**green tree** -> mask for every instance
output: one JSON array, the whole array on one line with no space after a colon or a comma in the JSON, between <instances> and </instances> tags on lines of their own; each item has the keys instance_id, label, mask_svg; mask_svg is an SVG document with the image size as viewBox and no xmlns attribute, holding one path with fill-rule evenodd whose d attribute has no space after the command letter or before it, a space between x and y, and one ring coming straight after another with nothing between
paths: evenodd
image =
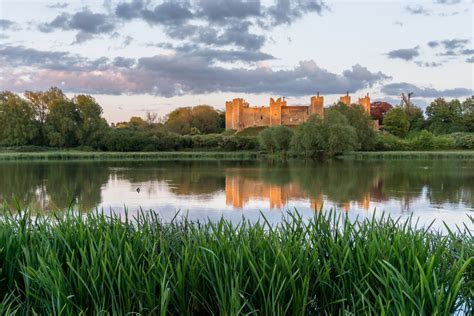
<instances>
[{"instance_id":1,"label":"green tree","mask_svg":"<svg viewBox=\"0 0 474 316\"><path fill-rule=\"evenodd\" d=\"M327 111L323 120L322 128L326 141L325 151L329 156L333 156L358 149L358 136L355 128L351 126L347 118L342 114L336 110Z\"/></svg>"},{"instance_id":2,"label":"green tree","mask_svg":"<svg viewBox=\"0 0 474 316\"><path fill-rule=\"evenodd\" d=\"M411 132L415 132L420 131L425 128L425 119L423 113L423 111L418 107L414 105L404 109L409 123L409 131Z\"/></svg>"},{"instance_id":3,"label":"green tree","mask_svg":"<svg viewBox=\"0 0 474 316\"><path fill-rule=\"evenodd\" d=\"M173 132L184 135L189 135L192 128L195 128L203 134L216 133L222 131L222 126L225 125L225 116L210 106L206 105L200 105L193 107L184 107L178 108L168 114L167 119L165 124L168 129Z\"/></svg>"},{"instance_id":4,"label":"green tree","mask_svg":"<svg viewBox=\"0 0 474 316\"><path fill-rule=\"evenodd\" d=\"M371 117L360 104L352 104L350 107L342 103L338 103L338 104L332 107L331 110L337 110L346 117L350 125L355 128L357 136L358 147L364 150L373 150L375 143L375 131L373 125Z\"/></svg>"},{"instance_id":5,"label":"green tree","mask_svg":"<svg viewBox=\"0 0 474 316\"><path fill-rule=\"evenodd\" d=\"M443 98L437 98L428 106L426 110L427 120L428 129L435 134L444 134L456 132L462 132L467 130L463 123L463 110L460 100L454 99L448 102Z\"/></svg>"},{"instance_id":6,"label":"green tree","mask_svg":"<svg viewBox=\"0 0 474 316\"><path fill-rule=\"evenodd\" d=\"M76 106L79 118L79 121L77 133L77 139L79 144L85 146L99 147L102 141L102 138L108 127L107 122L102 117L103 110L100 105L96 102L94 98L88 95L79 95L73 98L73 102Z\"/></svg>"},{"instance_id":7,"label":"green tree","mask_svg":"<svg viewBox=\"0 0 474 316\"><path fill-rule=\"evenodd\" d=\"M293 138L293 130L290 128L282 125L280 126L272 127L272 134L274 142L276 149L284 153L288 151L290 147L292 136Z\"/></svg>"},{"instance_id":8,"label":"green tree","mask_svg":"<svg viewBox=\"0 0 474 316\"><path fill-rule=\"evenodd\" d=\"M36 118L38 122L39 130L39 136L41 144L47 144L47 140L46 136L45 127L46 122L48 113L53 102L59 100L65 100L67 99L62 90L56 87L52 87L46 91L26 91L24 95L26 99L30 101L34 109L36 114Z\"/></svg>"},{"instance_id":9,"label":"green tree","mask_svg":"<svg viewBox=\"0 0 474 316\"><path fill-rule=\"evenodd\" d=\"M472 96L468 98L462 103L462 118L463 124L467 130L467 131L472 132L474 132L474 96Z\"/></svg>"},{"instance_id":10,"label":"green tree","mask_svg":"<svg viewBox=\"0 0 474 316\"><path fill-rule=\"evenodd\" d=\"M221 119L218 112L212 107L207 105L199 105L194 107L193 106L191 114L192 116L191 127L197 128L201 133L205 134L212 133L216 133L220 131Z\"/></svg>"},{"instance_id":11,"label":"green tree","mask_svg":"<svg viewBox=\"0 0 474 316\"><path fill-rule=\"evenodd\" d=\"M258 139L260 146L269 152L273 153L274 152L276 147L272 131L270 128L266 128L258 134Z\"/></svg>"},{"instance_id":12,"label":"green tree","mask_svg":"<svg viewBox=\"0 0 474 316\"><path fill-rule=\"evenodd\" d=\"M13 93L5 91L5 92L0 93L0 144L10 146L15 146L31 144L31 141L38 136L38 125L35 119L35 110L31 104L17 95Z\"/></svg>"},{"instance_id":13,"label":"green tree","mask_svg":"<svg viewBox=\"0 0 474 316\"><path fill-rule=\"evenodd\" d=\"M384 130L388 131L391 134L403 138L407 135L409 128L409 122L406 114L403 108L397 107L392 109L385 114L384 121Z\"/></svg>"},{"instance_id":14,"label":"green tree","mask_svg":"<svg viewBox=\"0 0 474 316\"><path fill-rule=\"evenodd\" d=\"M46 135L50 146L61 147L70 147L77 146L78 142L77 136L77 132L79 128L80 116L75 104L71 101L67 99L57 99L52 101L49 107L49 112L46 119L45 126Z\"/></svg>"},{"instance_id":15,"label":"green tree","mask_svg":"<svg viewBox=\"0 0 474 316\"><path fill-rule=\"evenodd\" d=\"M326 111L323 121L318 116L314 115L306 122L300 125L296 130L292 140L291 147L294 152L298 154L303 154L314 157L319 156L333 156L357 149L358 144L357 139L357 134L354 127L350 125L346 117L337 110L335 109Z\"/></svg>"},{"instance_id":16,"label":"green tree","mask_svg":"<svg viewBox=\"0 0 474 316\"><path fill-rule=\"evenodd\" d=\"M192 120L192 112L190 107L182 107L176 109L169 113L165 124L168 129L173 132L184 135L189 134L191 130L192 124L191 126Z\"/></svg>"}]
</instances>

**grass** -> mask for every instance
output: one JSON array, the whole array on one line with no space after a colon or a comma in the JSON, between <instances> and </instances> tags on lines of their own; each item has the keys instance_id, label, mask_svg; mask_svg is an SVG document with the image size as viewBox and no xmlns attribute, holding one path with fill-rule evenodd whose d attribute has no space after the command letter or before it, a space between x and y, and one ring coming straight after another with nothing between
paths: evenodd
<instances>
[{"instance_id":1,"label":"grass","mask_svg":"<svg viewBox=\"0 0 474 316\"><path fill-rule=\"evenodd\" d=\"M340 157L346 159L366 160L367 159L381 160L402 159L467 159L469 160L474 159L474 150L451 150L447 151L392 151L370 152L351 152Z\"/></svg>"},{"instance_id":2,"label":"grass","mask_svg":"<svg viewBox=\"0 0 474 316\"><path fill-rule=\"evenodd\" d=\"M249 160L260 159L266 156L264 153L253 151L236 151L232 152L210 151L199 151L163 152L92 152L68 150L62 151L27 152L0 152L0 161L21 160L134 160L138 159L163 160L207 160L211 159L230 160Z\"/></svg>"},{"instance_id":3,"label":"grass","mask_svg":"<svg viewBox=\"0 0 474 316\"><path fill-rule=\"evenodd\" d=\"M163 224L154 212L140 213L136 218L126 219L94 212L78 216L70 212L32 217L29 212L14 212L6 209L0 223L0 313L65 315L96 314L123 314L235 315L239 314L262 315L318 315L322 314L427 315L468 314L474 309L474 237L467 227L442 235L427 229L419 229L411 221L401 222L387 217L362 220L355 223L333 213L317 213L310 221L305 221L296 213L288 214L288 220L277 226L268 224L265 220L256 224L247 223L233 224L224 220L216 222L192 223L185 220Z\"/></svg>"}]
</instances>

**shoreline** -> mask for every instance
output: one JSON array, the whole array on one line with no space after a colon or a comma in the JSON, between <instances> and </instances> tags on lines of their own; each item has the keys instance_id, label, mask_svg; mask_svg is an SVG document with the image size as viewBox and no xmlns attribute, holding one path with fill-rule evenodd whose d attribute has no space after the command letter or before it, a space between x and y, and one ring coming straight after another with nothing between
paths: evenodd
<instances>
[{"instance_id":1,"label":"shoreline","mask_svg":"<svg viewBox=\"0 0 474 316\"><path fill-rule=\"evenodd\" d=\"M37 160L44 161L100 160L250 160L283 159L279 154L271 154L259 151L178 151L172 152L168 151L158 152L110 152L90 151L68 150L56 150L54 151L22 152L6 151L0 152L0 161L33 161ZM428 159L440 160L444 159L467 160L474 160L474 150L454 150L450 151L385 151L363 152L351 152L336 157L333 159L350 160L383 160ZM304 160L308 158L289 156L288 160Z\"/></svg>"}]
</instances>

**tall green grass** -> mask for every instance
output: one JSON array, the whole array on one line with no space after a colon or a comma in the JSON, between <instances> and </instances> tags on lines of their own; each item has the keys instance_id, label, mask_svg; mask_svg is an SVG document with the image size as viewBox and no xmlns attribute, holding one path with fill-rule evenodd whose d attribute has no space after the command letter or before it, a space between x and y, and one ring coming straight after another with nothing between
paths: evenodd
<instances>
[{"instance_id":1,"label":"tall green grass","mask_svg":"<svg viewBox=\"0 0 474 316\"><path fill-rule=\"evenodd\" d=\"M29 212L14 213L6 210L0 221L0 313L64 315L103 314L123 315L129 313L152 314L206 315L210 314L231 315L243 314L264 315L372 314L377 315L444 315L458 312L469 314L474 308L473 234L466 228L443 235L426 229L418 229L411 220L401 222L387 217L362 220L354 222L330 212L317 214L310 220L304 220L296 213L289 214L287 220L277 226L268 224L264 219L255 225L244 222L236 224L222 220L216 222L194 223L185 220L162 223L154 212L142 213L133 219L114 216L110 217L98 212L79 216L71 213L31 216Z\"/></svg>"}]
</instances>

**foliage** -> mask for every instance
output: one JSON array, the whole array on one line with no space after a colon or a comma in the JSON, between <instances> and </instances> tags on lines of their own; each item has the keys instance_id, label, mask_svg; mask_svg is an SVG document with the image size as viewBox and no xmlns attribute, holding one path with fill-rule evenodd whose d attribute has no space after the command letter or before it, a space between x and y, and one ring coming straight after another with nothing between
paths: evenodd
<instances>
[{"instance_id":1,"label":"foliage","mask_svg":"<svg viewBox=\"0 0 474 316\"><path fill-rule=\"evenodd\" d=\"M102 117L103 110L95 100L95 99L88 95L78 95L72 99L78 111L79 119L77 137L79 145L86 146L91 146L95 148L99 147L101 143L108 126L107 122Z\"/></svg>"},{"instance_id":2,"label":"foliage","mask_svg":"<svg viewBox=\"0 0 474 316\"><path fill-rule=\"evenodd\" d=\"M319 116L313 116L306 122L300 125L296 130L292 140L292 149L294 153L307 155L312 157L319 156L334 156L349 151L355 150L358 146L357 139L357 134L354 128L349 123L345 116L335 109L327 110L323 120L320 119Z\"/></svg>"},{"instance_id":3,"label":"foliage","mask_svg":"<svg viewBox=\"0 0 474 316\"><path fill-rule=\"evenodd\" d=\"M454 133L449 135L454 141L455 145L457 148L470 149L474 149L474 133Z\"/></svg>"},{"instance_id":4,"label":"foliage","mask_svg":"<svg viewBox=\"0 0 474 316\"><path fill-rule=\"evenodd\" d=\"M449 102L442 98L438 98L429 105L426 110L428 129L435 134L446 134L450 133L467 131L467 130L463 123L463 115L462 106L460 100L454 99Z\"/></svg>"},{"instance_id":5,"label":"foliage","mask_svg":"<svg viewBox=\"0 0 474 316\"><path fill-rule=\"evenodd\" d=\"M409 121L405 112L403 108L397 107L387 112L384 118L384 129L393 135L399 137L404 138L407 134L409 130Z\"/></svg>"},{"instance_id":6,"label":"foliage","mask_svg":"<svg viewBox=\"0 0 474 316\"><path fill-rule=\"evenodd\" d=\"M26 145L32 143L37 136L38 130L38 126L35 120L35 112L32 105L11 92L2 92L0 95L0 145L15 146Z\"/></svg>"},{"instance_id":7,"label":"foliage","mask_svg":"<svg viewBox=\"0 0 474 316\"><path fill-rule=\"evenodd\" d=\"M0 306L2 314L26 314L32 311L39 314L162 314L200 315L223 314L302 315L311 314L443 315L469 312L473 307L473 236L469 230L450 232L444 235L417 228L410 219L405 222L385 217L351 222L348 217L322 212L305 222L297 213L287 213L287 220L277 226L267 225L265 221L252 225L244 221L238 226L224 220L197 224L178 220L170 224L163 224L154 212L140 213L133 219L94 213L75 215L71 212L49 216L40 215L33 217L27 211L14 214L7 209L0 225L0 265Z\"/></svg>"},{"instance_id":8,"label":"foliage","mask_svg":"<svg viewBox=\"0 0 474 316\"><path fill-rule=\"evenodd\" d=\"M49 108L49 112L45 124L45 129L47 138L49 141L49 145L56 147L73 147L78 144L77 137L77 133L79 129L79 114L74 103L66 99L59 99L53 101Z\"/></svg>"},{"instance_id":9,"label":"foliage","mask_svg":"<svg viewBox=\"0 0 474 316\"><path fill-rule=\"evenodd\" d=\"M467 131L472 132L474 133L474 96L468 98L462 103L463 123L463 124L467 130Z\"/></svg>"},{"instance_id":10,"label":"foliage","mask_svg":"<svg viewBox=\"0 0 474 316\"><path fill-rule=\"evenodd\" d=\"M390 104L386 102L379 101L377 102L373 102L371 105L371 116L373 119L378 121L379 125L383 125L383 120L384 116L389 110L393 108L394 107Z\"/></svg>"},{"instance_id":11,"label":"foliage","mask_svg":"<svg viewBox=\"0 0 474 316\"><path fill-rule=\"evenodd\" d=\"M269 152L273 153L273 152L277 151L285 153L289 150L291 142L293 135L293 131L291 128L284 126L277 126L273 127L267 128L258 134L258 140L261 147Z\"/></svg>"},{"instance_id":12,"label":"foliage","mask_svg":"<svg viewBox=\"0 0 474 316\"><path fill-rule=\"evenodd\" d=\"M190 134L193 129L198 131L203 134L214 133L221 131L223 120L225 121L225 117L223 118L220 112L209 106L205 105L201 105L193 107L184 107L176 109L169 113L165 124L170 131L183 135Z\"/></svg>"},{"instance_id":13,"label":"foliage","mask_svg":"<svg viewBox=\"0 0 474 316\"><path fill-rule=\"evenodd\" d=\"M416 131L414 132L420 131L425 128L425 124L426 124L423 112L419 107L413 105L408 108L405 108L405 112L409 123L409 131L411 132Z\"/></svg>"},{"instance_id":14,"label":"foliage","mask_svg":"<svg viewBox=\"0 0 474 316\"><path fill-rule=\"evenodd\" d=\"M374 146L375 135L375 131L373 125L371 116L367 114L364 108L360 104L355 104L348 106L342 103L340 103L330 108L340 112L346 117L350 125L355 129L357 136L357 141L359 145L357 147L363 150L372 150Z\"/></svg>"}]
</instances>

